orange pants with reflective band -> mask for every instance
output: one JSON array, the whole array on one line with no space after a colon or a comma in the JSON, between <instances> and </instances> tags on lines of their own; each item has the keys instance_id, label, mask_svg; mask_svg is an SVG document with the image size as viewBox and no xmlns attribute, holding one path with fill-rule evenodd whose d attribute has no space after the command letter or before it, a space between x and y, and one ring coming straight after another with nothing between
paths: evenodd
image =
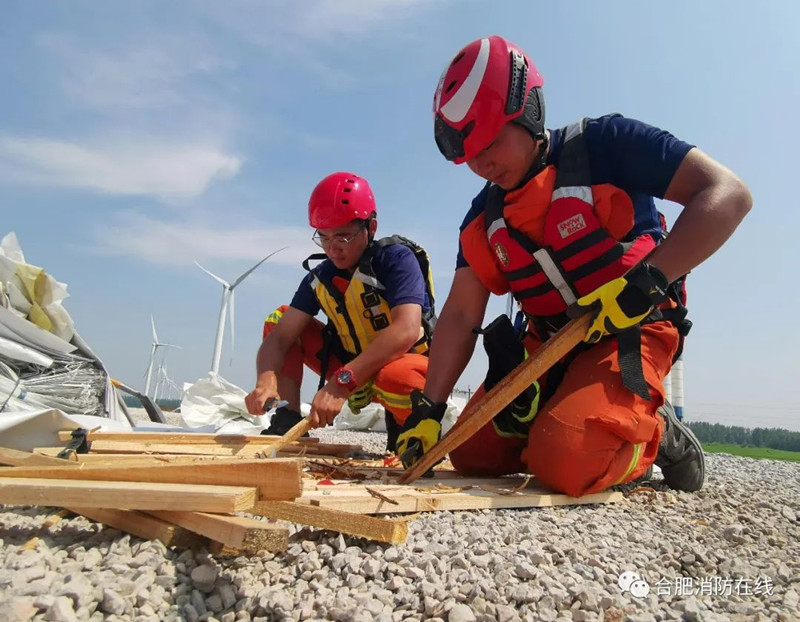
<instances>
[{"instance_id":1,"label":"orange pants with reflective band","mask_svg":"<svg viewBox=\"0 0 800 622\"><path fill-rule=\"evenodd\" d=\"M419 354L407 353L388 363L376 374L367 390L371 392L373 402L380 404L393 414L396 422L402 425L410 414L411 410L410 393L415 389L423 390L428 367L428 357ZM301 385L304 364L316 374L321 376L321 362L317 355L322 350L323 344L322 333L324 326L319 320L312 318L301 334L296 343L288 350L280 373ZM263 339L274 329L287 306L282 306L272 313L264 323ZM326 376L326 381L341 367L343 363L331 353Z\"/></svg>"},{"instance_id":2,"label":"orange pants with reflective band","mask_svg":"<svg viewBox=\"0 0 800 622\"><path fill-rule=\"evenodd\" d=\"M604 490L608 487L640 477L655 460L663 429L663 421L656 411L665 401L663 382L671 367L679 337L674 325L664 322L642 325L642 365L652 401L646 401L623 387L617 356L617 339L609 338L576 355L555 392L540 408L530 429L528 439L500 437L490 422L449 455L456 470L465 475L495 475L529 472L547 487L576 497ZM482 385L469 402L479 400L485 393ZM525 346L530 353L539 343L534 342Z\"/></svg>"}]
</instances>

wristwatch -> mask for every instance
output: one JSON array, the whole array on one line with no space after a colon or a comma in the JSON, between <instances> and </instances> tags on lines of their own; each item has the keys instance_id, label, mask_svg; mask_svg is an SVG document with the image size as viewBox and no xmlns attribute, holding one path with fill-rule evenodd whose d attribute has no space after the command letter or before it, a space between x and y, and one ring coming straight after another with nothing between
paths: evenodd
<instances>
[{"instance_id":1,"label":"wristwatch","mask_svg":"<svg viewBox=\"0 0 800 622\"><path fill-rule=\"evenodd\" d=\"M346 367L341 367L335 374L335 380L337 384L345 388L349 391L355 391L358 387L353 371Z\"/></svg>"}]
</instances>

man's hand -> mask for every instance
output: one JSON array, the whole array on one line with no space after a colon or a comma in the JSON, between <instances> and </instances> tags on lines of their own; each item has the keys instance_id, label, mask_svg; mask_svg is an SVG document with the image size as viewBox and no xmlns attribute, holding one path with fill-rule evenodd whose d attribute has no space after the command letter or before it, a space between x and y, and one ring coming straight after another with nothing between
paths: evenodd
<instances>
[{"instance_id":1,"label":"man's hand","mask_svg":"<svg viewBox=\"0 0 800 622\"><path fill-rule=\"evenodd\" d=\"M309 417L312 427L324 427L333 423L334 418L339 414L344 404L348 398L348 390L334 381L329 381L323 388L316 393L311 403L311 408Z\"/></svg>"},{"instance_id":2,"label":"man's hand","mask_svg":"<svg viewBox=\"0 0 800 622\"><path fill-rule=\"evenodd\" d=\"M441 434L441 422L446 410L446 403L432 403L419 389L411 392L412 412L402 426L397 439L397 453L406 469L410 467L419 460L438 442Z\"/></svg>"},{"instance_id":3,"label":"man's hand","mask_svg":"<svg viewBox=\"0 0 800 622\"><path fill-rule=\"evenodd\" d=\"M254 390L245 397L245 404L249 413L255 415L261 415L265 413L265 405L270 399L279 400L280 396L277 390L277 379L273 372L267 372L260 377Z\"/></svg>"},{"instance_id":4,"label":"man's hand","mask_svg":"<svg viewBox=\"0 0 800 622\"><path fill-rule=\"evenodd\" d=\"M577 307L585 309L597 309L597 314L590 326L584 341L593 343L610 334L615 334L638 325L654 310L654 306L667 300L666 291L669 285L666 277L660 270L646 263L641 263L626 274L603 285L591 293L577 300Z\"/></svg>"}]
</instances>

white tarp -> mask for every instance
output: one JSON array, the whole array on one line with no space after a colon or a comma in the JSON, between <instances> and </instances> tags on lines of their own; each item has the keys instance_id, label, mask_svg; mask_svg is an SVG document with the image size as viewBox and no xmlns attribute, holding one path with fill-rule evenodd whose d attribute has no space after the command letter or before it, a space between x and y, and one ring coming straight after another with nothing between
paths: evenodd
<instances>
[{"instance_id":1,"label":"white tarp","mask_svg":"<svg viewBox=\"0 0 800 622\"><path fill-rule=\"evenodd\" d=\"M213 429L216 433L235 434L258 434L269 425L269 416L255 416L248 413L244 402L247 392L214 373L210 372L193 384L185 383L182 397L180 413L185 426L191 428L202 428Z\"/></svg>"},{"instance_id":2,"label":"white tarp","mask_svg":"<svg viewBox=\"0 0 800 622\"><path fill-rule=\"evenodd\" d=\"M61 301L67 297L67 286L59 282L39 267L27 263L15 234L11 232L0 241L0 283L14 313L66 342L71 341L74 330L73 322L63 306Z\"/></svg>"},{"instance_id":3,"label":"white tarp","mask_svg":"<svg viewBox=\"0 0 800 622\"><path fill-rule=\"evenodd\" d=\"M255 416L248 413L244 402L247 392L216 374L210 373L193 384L185 383L181 407L181 414L184 425L190 428L204 427L220 433L239 434L258 434L269 426L270 414ZM356 414L345 404L341 412L334 420L333 427L340 430L351 430L381 432L386 432L385 421L385 411L382 406L372 403ZM442 430L444 434L452 427L466 402L463 398L451 397L448 401L448 407L442 422ZM311 406L305 403L301 405L302 416L308 416Z\"/></svg>"},{"instance_id":4,"label":"white tarp","mask_svg":"<svg viewBox=\"0 0 800 622\"><path fill-rule=\"evenodd\" d=\"M49 447L64 446L65 442L58 440L58 431L63 430L70 430L79 428L92 429L98 428L102 431L131 431L131 426L125 422L114 421L105 417L100 417L84 415L68 415L59 409L42 409L33 411L21 411L3 412L0 418L0 446L26 451L30 451L36 447Z\"/></svg>"},{"instance_id":5,"label":"white tarp","mask_svg":"<svg viewBox=\"0 0 800 622\"><path fill-rule=\"evenodd\" d=\"M0 240L0 417L5 418L9 412L38 411L52 409L78 415L107 415L115 421L128 422L129 418L120 398L110 381L109 375L102 362L75 331L73 321L61 303L67 296L67 286L59 282L39 267L26 262L16 236L12 231Z\"/></svg>"}]
</instances>

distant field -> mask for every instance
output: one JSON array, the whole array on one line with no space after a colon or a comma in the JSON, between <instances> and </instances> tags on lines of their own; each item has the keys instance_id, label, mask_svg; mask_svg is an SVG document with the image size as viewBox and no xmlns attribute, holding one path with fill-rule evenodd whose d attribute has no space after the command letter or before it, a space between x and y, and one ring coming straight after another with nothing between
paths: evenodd
<instances>
[{"instance_id":1,"label":"distant field","mask_svg":"<svg viewBox=\"0 0 800 622\"><path fill-rule=\"evenodd\" d=\"M727 453L738 456L751 458L781 460L800 462L800 452L796 452L757 447L745 447L732 444L727 444L712 442L702 443L705 451L711 453Z\"/></svg>"}]
</instances>

